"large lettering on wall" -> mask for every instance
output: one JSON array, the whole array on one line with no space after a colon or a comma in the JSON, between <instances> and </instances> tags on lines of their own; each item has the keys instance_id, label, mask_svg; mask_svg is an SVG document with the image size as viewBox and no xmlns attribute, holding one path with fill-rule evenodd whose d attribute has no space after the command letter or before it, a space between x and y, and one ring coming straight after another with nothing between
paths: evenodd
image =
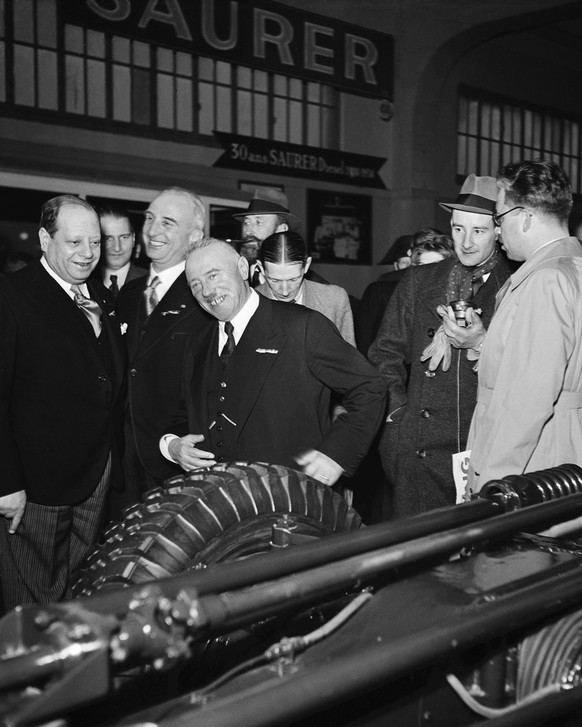
<instances>
[{"instance_id":1,"label":"large lettering on wall","mask_svg":"<svg viewBox=\"0 0 582 727\"><path fill-rule=\"evenodd\" d=\"M61 20L144 40L231 62L328 84L353 93L392 99L393 81L393 40L392 36L266 0L78 0L74 2L60 0Z\"/></svg>"}]
</instances>

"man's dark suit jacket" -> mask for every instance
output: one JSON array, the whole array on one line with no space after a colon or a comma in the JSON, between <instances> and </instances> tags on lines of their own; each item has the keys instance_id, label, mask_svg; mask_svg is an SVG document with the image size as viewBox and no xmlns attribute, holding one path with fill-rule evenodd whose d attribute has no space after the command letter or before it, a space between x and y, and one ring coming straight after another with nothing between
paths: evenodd
<instances>
[{"instance_id":1,"label":"man's dark suit jacket","mask_svg":"<svg viewBox=\"0 0 582 727\"><path fill-rule=\"evenodd\" d=\"M28 499L39 504L52 505L74 504L83 501L98 484L112 449L114 470L118 459L115 455L121 445L122 391L125 364L119 323L111 295L99 281L88 280L89 293L102 307L103 335L108 336L111 352L111 370L106 370L91 326L84 314L38 261L0 281L0 453L2 464L0 479L0 496L25 489Z\"/></svg>"},{"instance_id":2,"label":"man's dark suit jacket","mask_svg":"<svg viewBox=\"0 0 582 727\"><path fill-rule=\"evenodd\" d=\"M232 355L224 372L225 379L223 411L237 426L233 451L221 446L213 453L224 460L256 460L298 468L294 456L310 448L317 449L341 465L349 476L353 474L367 450L384 414L386 391L382 378L354 347L345 342L334 325L321 314L304 307L270 300L260 295L259 307L251 319ZM216 412L209 409L208 391L213 385L217 365L218 323L213 320L197 345L190 349L184 369L184 392L191 392L186 402L189 423L167 430L182 435L187 433L202 434L208 438L200 446L210 449L220 438L216 427L208 431ZM341 392L346 413L339 416L332 425L330 418L330 390Z\"/></svg>"},{"instance_id":3,"label":"man's dark suit jacket","mask_svg":"<svg viewBox=\"0 0 582 727\"><path fill-rule=\"evenodd\" d=\"M164 458L159 451L159 440L180 402L180 385L184 351L190 336L197 333L210 319L195 301L189 289L185 273L181 273L146 321L143 303L143 292L147 285L148 275L125 284L120 291L118 298L119 318L128 327L125 335L129 362L128 391L128 402L135 443L140 461L147 472L155 478L165 479L183 471Z\"/></svg>"}]
</instances>

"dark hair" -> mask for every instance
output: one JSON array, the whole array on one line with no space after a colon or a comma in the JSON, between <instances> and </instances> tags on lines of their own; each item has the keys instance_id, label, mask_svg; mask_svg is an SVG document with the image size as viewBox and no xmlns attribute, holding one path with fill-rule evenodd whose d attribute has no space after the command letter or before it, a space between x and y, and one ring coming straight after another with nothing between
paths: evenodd
<instances>
[{"instance_id":1,"label":"dark hair","mask_svg":"<svg viewBox=\"0 0 582 727\"><path fill-rule=\"evenodd\" d=\"M529 207L549 216L554 217L563 222L567 221L573 204L572 191L569 179L565 172L554 162L541 160L527 160L506 165L501 171L497 178L499 188L505 190L505 199L509 205Z\"/></svg>"},{"instance_id":2,"label":"dark hair","mask_svg":"<svg viewBox=\"0 0 582 727\"><path fill-rule=\"evenodd\" d=\"M133 225L131 220L129 211L126 208L114 203L108 203L97 206L96 209L100 222L103 217L109 216L118 219L127 219L129 223L131 231L133 232Z\"/></svg>"},{"instance_id":3,"label":"dark hair","mask_svg":"<svg viewBox=\"0 0 582 727\"><path fill-rule=\"evenodd\" d=\"M283 231L268 236L262 243L258 253L258 258L263 264L268 262L277 264L286 263L299 263L306 264L308 256L306 243L298 233L291 231Z\"/></svg>"},{"instance_id":4,"label":"dark hair","mask_svg":"<svg viewBox=\"0 0 582 727\"><path fill-rule=\"evenodd\" d=\"M80 206L95 213L95 209L85 200L74 195L61 195L50 199L42 205L39 225L39 229L44 228L52 238L58 230L58 224L57 220L61 208L68 205L73 206Z\"/></svg>"},{"instance_id":5,"label":"dark hair","mask_svg":"<svg viewBox=\"0 0 582 727\"><path fill-rule=\"evenodd\" d=\"M413 249L411 255L411 260L413 265L416 265L421 254L425 252L436 252L442 254L444 258L453 257L455 254L452 239L447 235L442 234L440 235L435 235L433 238L417 244Z\"/></svg>"}]
</instances>

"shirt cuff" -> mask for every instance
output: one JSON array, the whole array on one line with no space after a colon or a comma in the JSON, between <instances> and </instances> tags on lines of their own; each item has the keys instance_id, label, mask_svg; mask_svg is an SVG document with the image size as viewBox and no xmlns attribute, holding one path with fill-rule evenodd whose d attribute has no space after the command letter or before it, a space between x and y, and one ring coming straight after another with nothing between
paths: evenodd
<instances>
[{"instance_id":1,"label":"shirt cuff","mask_svg":"<svg viewBox=\"0 0 582 727\"><path fill-rule=\"evenodd\" d=\"M159 448L163 456L170 461L179 464L169 453L169 446L171 442L175 439L179 439L178 435L169 433L162 436L159 443Z\"/></svg>"}]
</instances>

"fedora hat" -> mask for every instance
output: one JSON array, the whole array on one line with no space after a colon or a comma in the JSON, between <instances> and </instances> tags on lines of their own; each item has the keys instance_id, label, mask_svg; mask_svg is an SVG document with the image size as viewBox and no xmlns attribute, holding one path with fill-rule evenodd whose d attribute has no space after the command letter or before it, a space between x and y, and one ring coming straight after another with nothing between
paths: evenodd
<instances>
[{"instance_id":1,"label":"fedora hat","mask_svg":"<svg viewBox=\"0 0 582 727\"><path fill-rule=\"evenodd\" d=\"M439 202L440 206L449 211L456 209L474 213L492 215L495 211L498 190L495 177L486 176L477 176L471 173L465 180L456 201L452 202Z\"/></svg>"},{"instance_id":2,"label":"fedora hat","mask_svg":"<svg viewBox=\"0 0 582 727\"><path fill-rule=\"evenodd\" d=\"M249 215L254 215L275 214L285 218L291 231L298 231L301 226L300 220L290 212L287 196L280 190L273 188L260 188L255 190L252 198L246 211L243 211L233 214L233 218L240 220Z\"/></svg>"}]
</instances>

